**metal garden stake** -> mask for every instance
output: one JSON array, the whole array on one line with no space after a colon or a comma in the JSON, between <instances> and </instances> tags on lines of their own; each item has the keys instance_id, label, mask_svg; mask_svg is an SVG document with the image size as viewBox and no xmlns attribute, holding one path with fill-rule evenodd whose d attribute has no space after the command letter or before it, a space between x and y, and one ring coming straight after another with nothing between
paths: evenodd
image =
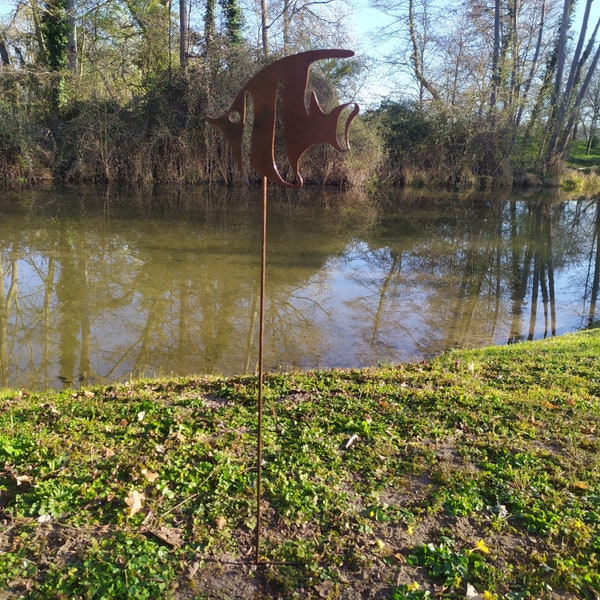
<instances>
[{"instance_id":1,"label":"metal garden stake","mask_svg":"<svg viewBox=\"0 0 600 600\"><path fill-rule=\"evenodd\" d=\"M227 112L220 117L207 117L207 121L221 129L238 161L242 174L246 178L246 165L244 159L244 133L249 124L248 98L252 104L252 117L248 153L250 166L262 176L263 202L261 278L260 293L258 379L257 480L256 499L255 562L260 563L263 387L263 360L266 254L267 200L267 181L286 187L299 188L304 184L298 166L299 158L313 144L326 142L339 151L349 150L348 133L350 123L360 110L356 103L347 103L338 106L328 113L323 112L313 91L307 99L309 68L313 62L324 59L347 58L354 55L353 51L340 49L324 49L304 52L283 58L267 66L252 78L236 96ZM283 139L289 164L294 173L293 181L288 181L281 176L275 160L275 140L276 122L280 119ZM338 127L342 111L351 104L353 107L344 125L344 146L339 142Z\"/></svg>"}]
</instances>

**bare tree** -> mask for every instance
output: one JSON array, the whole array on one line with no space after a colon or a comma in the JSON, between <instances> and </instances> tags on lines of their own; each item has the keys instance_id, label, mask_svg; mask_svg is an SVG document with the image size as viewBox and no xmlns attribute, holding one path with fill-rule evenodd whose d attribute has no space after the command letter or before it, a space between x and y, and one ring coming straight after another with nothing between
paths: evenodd
<instances>
[{"instance_id":1,"label":"bare tree","mask_svg":"<svg viewBox=\"0 0 600 600\"><path fill-rule=\"evenodd\" d=\"M412 47L411 60L413 67L415 76L421 86L428 91L435 100L440 100L440 95L429 79L425 76L423 56L426 43L425 39L426 35L424 27L423 34L420 39L417 33L416 19L414 8L414 0L409 0L409 6L408 25ZM424 21L426 18L426 11L424 14ZM425 3L424 8L428 6Z\"/></svg>"},{"instance_id":2,"label":"bare tree","mask_svg":"<svg viewBox=\"0 0 600 600\"><path fill-rule=\"evenodd\" d=\"M267 57L273 54L285 54L314 47L317 40L319 45L338 44L347 39L343 23L348 8L339 0L261 0L257 0L251 4L251 9L255 14L255 20L258 28L257 41L262 55Z\"/></svg>"},{"instance_id":3,"label":"bare tree","mask_svg":"<svg viewBox=\"0 0 600 600\"><path fill-rule=\"evenodd\" d=\"M597 33L600 27L600 17L586 43L586 37L590 16L592 0L587 0L577 44L566 76L566 71L568 32L571 26L573 3L569 0L564 0L563 13L556 45L556 66L554 70L554 83L552 88L550 110L547 124L548 142L545 152L544 168L552 174L557 174L560 169L564 153L572 137L579 115L581 104L590 85L600 57L600 46L596 46Z\"/></svg>"}]
</instances>

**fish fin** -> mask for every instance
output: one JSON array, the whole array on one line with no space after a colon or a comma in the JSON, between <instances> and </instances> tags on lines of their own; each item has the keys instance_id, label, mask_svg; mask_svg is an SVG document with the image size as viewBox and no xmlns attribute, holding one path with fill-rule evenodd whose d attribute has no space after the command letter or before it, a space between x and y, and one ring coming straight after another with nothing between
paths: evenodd
<instances>
[{"instance_id":1,"label":"fish fin","mask_svg":"<svg viewBox=\"0 0 600 600\"><path fill-rule=\"evenodd\" d=\"M354 118L358 115L360 108L357 103L346 103L343 108L345 108L353 104L355 105L346 121L344 129L344 133L345 149L342 149L342 151L347 151L350 149L349 134L349 129L352 122Z\"/></svg>"},{"instance_id":2,"label":"fish fin","mask_svg":"<svg viewBox=\"0 0 600 600\"><path fill-rule=\"evenodd\" d=\"M310 97L308 115L309 119L317 119L325 126L319 130L318 135L314 140L310 140L310 146L314 143L324 142L329 144L338 151L345 151L348 147L347 142L345 149L340 143L337 131L340 118L343 111L350 103L339 105L327 114L322 109L314 91L312 91ZM349 122L347 122L345 128L345 140L347 141ZM350 117L350 122L356 114Z\"/></svg>"}]
</instances>

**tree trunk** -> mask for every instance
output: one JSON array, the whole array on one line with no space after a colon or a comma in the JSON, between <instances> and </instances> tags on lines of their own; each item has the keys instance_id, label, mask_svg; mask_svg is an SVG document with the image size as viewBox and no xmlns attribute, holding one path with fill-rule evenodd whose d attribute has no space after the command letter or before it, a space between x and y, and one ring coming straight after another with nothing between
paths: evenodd
<instances>
[{"instance_id":1,"label":"tree trunk","mask_svg":"<svg viewBox=\"0 0 600 600\"><path fill-rule=\"evenodd\" d=\"M2 64L2 65L6 66L10 65L10 61L8 53L5 42L3 42L5 41L0 39L0 57Z\"/></svg>"},{"instance_id":2,"label":"tree trunk","mask_svg":"<svg viewBox=\"0 0 600 600\"><path fill-rule=\"evenodd\" d=\"M76 21L75 14L75 0L67 0L68 37L67 44L67 65L69 70L73 73L77 73L77 59L78 61L77 48Z\"/></svg>"},{"instance_id":3,"label":"tree trunk","mask_svg":"<svg viewBox=\"0 0 600 600\"><path fill-rule=\"evenodd\" d=\"M495 0L494 9L494 37L493 44L492 67L492 88L490 96L490 107L493 113L496 104L497 94L500 83L500 68L499 64L500 54L500 0Z\"/></svg>"},{"instance_id":4,"label":"tree trunk","mask_svg":"<svg viewBox=\"0 0 600 600\"><path fill-rule=\"evenodd\" d=\"M595 323L596 317L596 310L598 298L598 293L600 285L600 200L597 200L596 205L595 240L595 253L594 270L591 293L590 306L588 320L588 327L592 327Z\"/></svg>"},{"instance_id":5,"label":"tree trunk","mask_svg":"<svg viewBox=\"0 0 600 600\"><path fill-rule=\"evenodd\" d=\"M290 4L289 0L284 0L282 19L283 21L283 50L285 55L289 54L291 43L290 33L291 29L291 23Z\"/></svg>"},{"instance_id":6,"label":"tree trunk","mask_svg":"<svg viewBox=\"0 0 600 600\"><path fill-rule=\"evenodd\" d=\"M520 3L516 0L511 3L509 2L511 9L510 44L510 51L513 57L510 81L509 96L508 102L511 107L511 113L514 114L514 105L518 98L521 84L520 81L521 77L520 72L522 68L519 50L519 17Z\"/></svg>"},{"instance_id":7,"label":"tree trunk","mask_svg":"<svg viewBox=\"0 0 600 600\"><path fill-rule=\"evenodd\" d=\"M268 22L268 7L267 0L261 0L261 27L262 39L263 53L265 57L269 55L269 42L268 31L269 27Z\"/></svg>"},{"instance_id":8,"label":"tree trunk","mask_svg":"<svg viewBox=\"0 0 600 600\"><path fill-rule=\"evenodd\" d=\"M566 59L568 35L569 23L573 5L572 0L564 0L562 17L559 27L559 36L557 42L557 58L555 76L555 80L552 97L552 105L556 106L560 93L563 82L563 75Z\"/></svg>"},{"instance_id":9,"label":"tree trunk","mask_svg":"<svg viewBox=\"0 0 600 600\"><path fill-rule=\"evenodd\" d=\"M409 22L408 22L413 51L411 57L413 65L414 74L421 86L427 90L435 100L440 100L439 94L437 91L425 76L423 72L422 51L419 47L416 32L414 16L414 4L413 0L409 0Z\"/></svg>"},{"instance_id":10,"label":"tree trunk","mask_svg":"<svg viewBox=\"0 0 600 600\"><path fill-rule=\"evenodd\" d=\"M206 9L204 27L205 49L205 54L208 58L212 52L212 45L215 34L215 16L216 0L206 0Z\"/></svg>"},{"instance_id":11,"label":"tree trunk","mask_svg":"<svg viewBox=\"0 0 600 600\"><path fill-rule=\"evenodd\" d=\"M187 0L179 0L179 14L180 32L179 49L180 67L183 72L185 72L187 68L188 31L187 24Z\"/></svg>"},{"instance_id":12,"label":"tree trunk","mask_svg":"<svg viewBox=\"0 0 600 600\"><path fill-rule=\"evenodd\" d=\"M42 30L39 13L39 8L36 0L31 0L31 5L32 17L34 24L35 37L39 48L38 52L39 56L43 61L47 60L46 53L46 46L42 32Z\"/></svg>"},{"instance_id":13,"label":"tree trunk","mask_svg":"<svg viewBox=\"0 0 600 600\"><path fill-rule=\"evenodd\" d=\"M593 96L592 114L589 127L587 138L586 154L589 156L591 153L592 148L594 144L594 140L596 133L598 122L600 115L600 89L596 89L596 90Z\"/></svg>"}]
</instances>

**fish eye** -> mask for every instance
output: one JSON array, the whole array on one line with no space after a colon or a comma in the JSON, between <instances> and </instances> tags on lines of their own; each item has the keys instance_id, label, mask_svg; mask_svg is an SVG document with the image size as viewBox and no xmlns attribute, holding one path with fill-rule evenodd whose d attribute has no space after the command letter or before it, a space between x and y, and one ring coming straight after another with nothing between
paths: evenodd
<instances>
[{"instance_id":1,"label":"fish eye","mask_svg":"<svg viewBox=\"0 0 600 600\"><path fill-rule=\"evenodd\" d=\"M228 114L228 118L231 123L236 123L240 122L241 118L240 112L236 111L232 111Z\"/></svg>"}]
</instances>

